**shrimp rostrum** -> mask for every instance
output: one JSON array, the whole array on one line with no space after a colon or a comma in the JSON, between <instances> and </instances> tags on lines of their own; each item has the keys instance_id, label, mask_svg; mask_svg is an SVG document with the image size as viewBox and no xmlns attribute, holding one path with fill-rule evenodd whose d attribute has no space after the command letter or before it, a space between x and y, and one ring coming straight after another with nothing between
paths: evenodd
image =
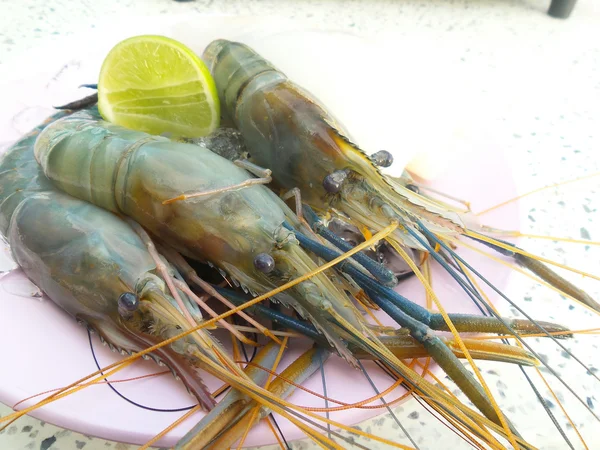
<instances>
[{"instance_id":1,"label":"shrimp rostrum","mask_svg":"<svg viewBox=\"0 0 600 450\"><path fill-rule=\"evenodd\" d=\"M409 368L382 342L380 330L366 321L333 273L318 269L314 257L341 261L339 251L311 237L285 203L264 185L254 183L250 172L203 147L125 129L101 120L88 112L80 112L52 123L41 134L35 143L35 155L45 174L60 190L134 220L151 233L160 245L171 249L164 254L190 282L198 279L180 263L182 256L212 264L231 280L253 294L266 295L292 307L310 321L329 346L350 363L356 365L356 348L383 363L426 396L445 395ZM444 369L488 419L497 424L502 422L481 386L459 361L454 353L432 330L447 330L442 316L419 307L377 281L356 261L337 266L376 303L412 335ZM454 315L452 321L470 331L506 332L513 330L523 333L538 330L527 321L509 321L486 317ZM206 193L180 201L169 201L182 193ZM545 324L548 330L565 332L561 326ZM395 231L397 224L391 224L381 235ZM366 246L380 238L376 236L360 245Z\"/></svg>"},{"instance_id":2,"label":"shrimp rostrum","mask_svg":"<svg viewBox=\"0 0 600 450\"><path fill-rule=\"evenodd\" d=\"M206 48L203 56L213 75L224 111L240 130L253 163L271 170L274 184L280 190L299 190L303 201L313 209L325 213L337 214L350 221L359 228L376 232L397 221L401 226L385 239L403 256L406 248L428 253L456 278L460 276L455 260L468 266L453 250L450 241L459 235L466 236L509 257L567 295L599 311L600 305L589 295L560 276L532 255L511 244L483 235L487 228L479 225L471 213L424 194L406 171L401 178L386 176L379 168L391 165L393 159L389 152L380 151L369 156L352 141L340 123L309 93L290 80L270 62L244 44L225 40L215 40ZM463 280L459 283L468 290L467 282ZM439 245L442 249L437 252L432 249Z\"/></svg>"}]
</instances>

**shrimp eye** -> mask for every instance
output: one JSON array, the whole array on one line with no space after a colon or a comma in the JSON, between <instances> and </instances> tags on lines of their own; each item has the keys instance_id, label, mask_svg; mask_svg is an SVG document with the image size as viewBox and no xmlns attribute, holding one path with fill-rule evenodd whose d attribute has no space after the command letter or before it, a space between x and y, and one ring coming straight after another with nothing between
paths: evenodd
<instances>
[{"instance_id":1,"label":"shrimp eye","mask_svg":"<svg viewBox=\"0 0 600 450\"><path fill-rule=\"evenodd\" d=\"M418 194L420 193L420 191L418 187L412 184L407 184L405 187L409 190Z\"/></svg>"},{"instance_id":2,"label":"shrimp eye","mask_svg":"<svg viewBox=\"0 0 600 450\"><path fill-rule=\"evenodd\" d=\"M139 301L138 297L134 294L130 292L125 292L120 295L118 301L118 306L120 311L127 312L132 312L137 309L139 305Z\"/></svg>"},{"instance_id":3,"label":"shrimp eye","mask_svg":"<svg viewBox=\"0 0 600 450\"><path fill-rule=\"evenodd\" d=\"M382 167L390 167L393 163L393 155L389 152L385 150L380 150L370 156L371 161L376 165Z\"/></svg>"},{"instance_id":4,"label":"shrimp eye","mask_svg":"<svg viewBox=\"0 0 600 450\"><path fill-rule=\"evenodd\" d=\"M273 270L275 266L275 262L272 256L266 253L259 253L254 259L254 265L257 270L263 273L269 273Z\"/></svg>"},{"instance_id":5,"label":"shrimp eye","mask_svg":"<svg viewBox=\"0 0 600 450\"><path fill-rule=\"evenodd\" d=\"M336 193L340 191L342 187L348 176L348 172L344 170L339 170L330 174L324 178L323 182L323 186L325 190L329 193Z\"/></svg>"}]
</instances>

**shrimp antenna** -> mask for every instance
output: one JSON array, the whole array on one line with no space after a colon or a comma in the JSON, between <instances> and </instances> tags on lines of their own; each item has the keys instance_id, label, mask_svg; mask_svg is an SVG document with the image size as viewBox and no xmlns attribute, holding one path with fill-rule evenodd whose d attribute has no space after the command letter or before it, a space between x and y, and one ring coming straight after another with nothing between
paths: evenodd
<instances>
[{"instance_id":1,"label":"shrimp antenna","mask_svg":"<svg viewBox=\"0 0 600 450\"><path fill-rule=\"evenodd\" d=\"M556 183L546 186L535 189L526 193L505 201L501 203L481 211L475 214L476 216L480 216L499 208L513 202L534 194L545 190L553 188L558 187L592 178L600 175L600 172L596 172L591 174L579 177L561 182Z\"/></svg>"}]
</instances>

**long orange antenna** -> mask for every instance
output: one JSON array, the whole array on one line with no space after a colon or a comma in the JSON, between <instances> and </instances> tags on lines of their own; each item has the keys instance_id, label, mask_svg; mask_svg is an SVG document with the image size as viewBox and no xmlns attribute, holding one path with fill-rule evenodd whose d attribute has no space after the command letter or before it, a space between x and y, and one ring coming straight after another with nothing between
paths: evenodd
<instances>
[{"instance_id":1,"label":"long orange antenna","mask_svg":"<svg viewBox=\"0 0 600 450\"><path fill-rule=\"evenodd\" d=\"M505 201L501 203L486 209L475 214L476 216L480 216L487 213L506 205L536 193L549 189L562 186L584 180L592 178L600 175L600 172L596 172L596 173L561 182L552 184L544 187L539 188L518 196Z\"/></svg>"}]
</instances>

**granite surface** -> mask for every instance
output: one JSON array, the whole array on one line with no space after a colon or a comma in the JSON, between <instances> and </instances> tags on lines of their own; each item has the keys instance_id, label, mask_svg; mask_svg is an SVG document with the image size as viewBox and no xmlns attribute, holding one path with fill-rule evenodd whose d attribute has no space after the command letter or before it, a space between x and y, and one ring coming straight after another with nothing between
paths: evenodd
<instances>
[{"instance_id":1,"label":"granite surface","mask_svg":"<svg viewBox=\"0 0 600 450\"><path fill-rule=\"evenodd\" d=\"M489 131L489 138L503 146L514 163L514 179L521 192L600 171L600 5L594 0L580 0L571 18L565 21L549 18L545 13L549 2L540 0L368 1L261 1L257 0L176 2L168 0L71 2L62 0L24 1L0 1L0 71L11 71L11 60L41 45L66 36L74 37L111 19L140 20L146 15L185 13L199 15L205 13L276 15L308 22L313 28L346 30L366 34L386 35L398 41L399 48L426 57L429 46L447 46L449 62L464 65L462 79L456 79L455 89L445 98L423 94L415 114L420 121L416 128L422 133L439 134L441 146L444 137L478 127ZM520 201L524 232L589 240L599 240L600 178L591 179L541 192ZM515 367L481 362L480 366L501 406L527 439L541 449L568 448ZM387 413L360 425L360 429L408 445L426 449L468 448L467 444L445 428L413 399L393 409L398 421ZM0 449L65 450L129 449L135 446L84 436L26 416L0 433ZM524 277L514 276L506 291L517 303L540 319L560 321L575 329L594 327L591 313ZM575 363L565 351L554 344L535 339L535 348L595 414L600 396L600 382ZM527 241L527 248L533 253L599 274L600 254L597 246L536 239ZM596 419L555 378L548 376L553 388L591 449L600 449ZM595 372L600 365L596 335L580 335L564 344ZM535 383L575 448L584 448L545 385ZM423 74L423 83L431 83L433 93L436 80L447 75L441 62L433 73ZM599 282L574 276L596 299L600 298ZM302 441L290 443L292 448L316 448L312 443ZM514 308L505 305L501 311L510 316L520 316ZM387 446L359 440L368 448L392 448ZM0 404L0 416L11 410Z\"/></svg>"}]
</instances>

